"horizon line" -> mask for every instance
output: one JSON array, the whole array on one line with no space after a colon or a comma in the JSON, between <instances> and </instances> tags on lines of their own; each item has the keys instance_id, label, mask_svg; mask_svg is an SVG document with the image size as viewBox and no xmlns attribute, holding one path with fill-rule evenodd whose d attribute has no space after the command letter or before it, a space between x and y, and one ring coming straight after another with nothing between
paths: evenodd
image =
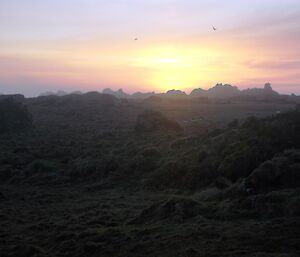
<instances>
[{"instance_id":1,"label":"horizon line","mask_svg":"<svg viewBox=\"0 0 300 257\"><path fill-rule=\"evenodd\" d=\"M128 93L122 86L118 89L114 89L110 87L104 87L101 89L82 90L74 88L74 90L59 89L53 90L46 90L42 92L39 92L34 95L30 95L30 96L21 92L9 92L11 93L0 92L0 95L15 95L19 94L24 96L26 98L32 98L42 96L45 94L51 95L55 95L62 94L69 95L75 93L85 94L91 92L96 92L104 94L106 94L102 92L106 90L111 90L113 94L114 93L121 92L130 96L134 96L133 95L138 93L145 94L152 94L156 95L165 94L169 92L174 91L180 92L187 95L188 96L190 96L193 91L199 89L203 90L204 91L209 91L209 90L214 88L219 85L224 86L231 86L232 88L236 88L237 90L242 92L243 91L251 89L264 89L264 87L268 84L271 86L272 90L276 92L280 95L294 95L298 96L300 95L295 92L286 93L282 93L273 89L272 83L267 82L261 87L257 87L257 86L241 88L238 86L226 83L225 84L221 83L218 83L213 86L206 88L198 87L192 88L188 88L188 91L174 88L162 92L150 91L141 91L143 90L135 91L131 92L133 93Z\"/></svg>"}]
</instances>

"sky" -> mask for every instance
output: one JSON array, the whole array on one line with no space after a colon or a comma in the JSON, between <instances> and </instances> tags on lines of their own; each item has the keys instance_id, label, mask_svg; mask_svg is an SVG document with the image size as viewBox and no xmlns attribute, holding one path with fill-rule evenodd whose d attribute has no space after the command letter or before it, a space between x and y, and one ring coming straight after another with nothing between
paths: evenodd
<instances>
[{"instance_id":1,"label":"sky","mask_svg":"<svg viewBox=\"0 0 300 257\"><path fill-rule=\"evenodd\" d=\"M108 87L115 89L123 88L125 92L146 91L163 92L172 89L178 89L189 92L194 88L209 88L218 83L228 83L242 88L261 87L267 82L271 82L274 89L280 92L300 94L300 0L229 0L225 1L207 0L53 0L0 0L0 93L21 93L27 96L34 96L46 91L64 90L68 92L79 90L84 91L101 90Z\"/></svg>"}]
</instances>

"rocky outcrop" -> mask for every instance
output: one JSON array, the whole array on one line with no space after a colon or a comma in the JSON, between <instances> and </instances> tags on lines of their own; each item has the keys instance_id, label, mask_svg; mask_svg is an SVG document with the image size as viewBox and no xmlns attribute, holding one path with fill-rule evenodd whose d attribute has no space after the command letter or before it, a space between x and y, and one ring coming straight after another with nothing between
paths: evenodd
<instances>
[{"instance_id":1,"label":"rocky outcrop","mask_svg":"<svg viewBox=\"0 0 300 257\"><path fill-rule=\"evenodd\" d=\"M184 92L180 90L178 90L172 89L174 90L170 90L165 93L165 96L168 97L184 97L188 95Z\"/></svg>"},{"instance_id":2,"label":"rocky outcrop","mask_svg":"<svg viewBox=\"0 0 300 257\"><path fill-rule=\"evenodd\" d=\"M143 92L137 92L131 95L132 98L142 99L145 99L150 97L155 96L155 92L141 93Z\"/></svg>"},{"instance_id":3,"label":"rocky outcrop","mask_svg":"<svg viewBox=\"0 0 300 257\"><path fill-rule=\"evenodd\" d=\"M190 94L191 97L206 97L208 94L207 90L200 88L199 88L192 90L192 92Z\"/></svg>"},{"instance_id":4,"label":"rocky outcrop","mask_svg":"<svg viewBox=\"0 0 300 257\"><path fill-rule=\"evenodd\" d=\"M242 91L241 94L241 95L246 96L265 97L280 96L278 95L280 94L273 90L270 83L266 83L264 87L265 88L250 88Z\"/></svg>"},{"instance_id":5,"label":"rocky outcrop","mask_svg":"<svg viewBox=\"0 0 300 257\"><path fill-rule=\"evenodd\" d=\"M126 93L121 89L120 89L116 91L111 90L113 89L107 88L102 91L103 95L104 94L112 95L118 98L129 98L130 96L130 95Z\"/></svg>"},{"instance_id":6,"label":"rocky outcrop","mask_svg":"<svg viewBox=\"0 0 300 257\"><path fill-rule=\"evenodd\" d=\"M249 191L258 192L262 192L277 189L291 188L300 187L300 150L288 150L283 153L275 157L271 160L267 161L263 163L257 168L253 171L249 177L245 179L245 186Z\"/></svg>"}]
</instances>

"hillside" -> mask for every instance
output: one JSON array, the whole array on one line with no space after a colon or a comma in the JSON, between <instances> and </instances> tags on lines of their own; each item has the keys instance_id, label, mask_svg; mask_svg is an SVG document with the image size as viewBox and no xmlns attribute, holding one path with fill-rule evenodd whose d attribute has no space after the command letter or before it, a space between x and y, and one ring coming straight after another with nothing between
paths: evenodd
<instances>
[{"instance_id":1,"label":"hillside","mask_svg":"<svg viewBox=\"0 0 300 257\"><path fill-rule=\"evenodd\" d=\"M24 125L12 134L7 132L0 134L0 228L0 256L145 256L284 256L299 256L300 207L299 203L300 183L300 113L295 104L270 102L260 103L253 101L208 102L201 99L177 99L156 98L149 100L121 99L111 95L90 92L86 94L76 94L60 96L45 96L21 100L22 104L12 97L0 100L7 113L14 114L7 106L22 106L23 113L33 120L29 130Z\"/></svg>"}]
</instances>

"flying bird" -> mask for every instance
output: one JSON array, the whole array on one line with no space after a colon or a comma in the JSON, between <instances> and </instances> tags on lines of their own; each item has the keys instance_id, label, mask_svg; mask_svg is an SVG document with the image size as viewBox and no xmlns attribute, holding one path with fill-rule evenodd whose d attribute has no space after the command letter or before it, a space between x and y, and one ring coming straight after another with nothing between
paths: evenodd
<instances>
[{"instance_id":1,"label":"flying bird","mask_svg":"<svg viewBox=\"0 0 300 257\"><path fill-rule=\"evenodd\" d=\"M138 39L139 38L135 38L134 41L137 41Z\"/></svg>"},{"instance_id":2,"label":"flying bird","mask_svg":"<svg viewBox=\"0 0 300 257\"><path fill-rule=\"evenodd\" d=\"M217 30L213 25L212 27L215 32Z\"/></svg>"}]
</instances>

